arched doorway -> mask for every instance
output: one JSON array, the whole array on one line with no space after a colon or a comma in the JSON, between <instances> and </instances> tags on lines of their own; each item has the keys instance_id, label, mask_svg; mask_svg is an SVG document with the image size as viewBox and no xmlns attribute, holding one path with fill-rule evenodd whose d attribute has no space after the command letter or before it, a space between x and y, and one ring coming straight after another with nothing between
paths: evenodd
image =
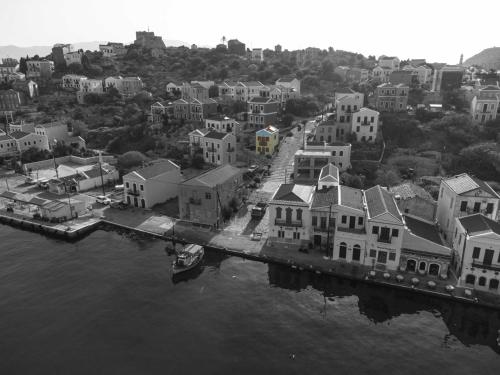
<instances>
[{"instance_id":1,"label":"arched doorway","mask_svg":"<svg viewBox=\"0 0 500 375\"><path fill-rule=\"evenodd\" d=\"M486 278L483 276L481 276L478 281L478 285L481 286L485 286L486 284Z\"/></svg>"},{"instance_id":2,"label":"arched doorway","mask_svg":"<svg viewBox=\"0 0 500 375\"><path fill-rule=\"evenodd\" d=\"M475 283L476 277L474 275L470 274L466 276L465 283L468 284L474 285Z\"/></svg>"},{"instance_id":3,"label":"arched doorway","mask_svg":"<svg viewBox=\"0 0 500 375\"><path fill-rule=\"evenodd\" d=\"M438 264L432 263L429 267L429 274L434 276L438 276L439 274L440 266Z\"/></svg>"},{"instance_id":4,"label":"arched doorway","mask_svg":"<svg viewBox=\"0 0 500 375\"><path fill-rule=\"evenodd\" d=\"M419 271L421 272L425 272L427 267L427 266L426 262L422 261L419 264Z\"/></svg>"},{"instance_id":5,"label":"arched doorway","mask_svg":"<svg viewBox=\"0 0 500 375\"><path fill-rule=\"evenodd\" d=\"M127 204L130 205L131 204L131 200L130 196L127 196Z\"/></svg>"},{"instance_id":6,"label":"arched doorway","mask_svg":"<svg viewBox=\"0 0 500 375\"><path fill-rule=\"evenodd\" d=\"M339 246L339 258L346 259L347 246L346 243L342 242Z\"/></svg>"},{"instance_id":7,"label":"arched doorway","mask_svg":"<svg viewBox=\"0 0 500 375\"><path fill-rule=\"evenodd\" d=\"M360 245L357 244L353 246L353 251L352 260L355 261L360 261L360 257L361 251Z\"/></svg>"},{"instance_id":8,"label":"arched doorway","mask_svg":"<svg viewBox=\"0 0 500 375\"><path fill-rule=\"evenodd\" d=\"M407 262L406 269L407 271L414 272L416 271L416 261L412 259L409 259Z\"/></svg>"}]
</instances>

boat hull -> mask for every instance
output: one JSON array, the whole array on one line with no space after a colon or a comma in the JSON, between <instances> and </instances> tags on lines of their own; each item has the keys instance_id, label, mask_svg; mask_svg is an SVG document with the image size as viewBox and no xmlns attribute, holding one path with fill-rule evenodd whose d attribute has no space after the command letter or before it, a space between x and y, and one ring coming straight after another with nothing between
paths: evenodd
<instances>
[{"instance_id":1,"label":"boat hull","mask_svg":"<svg viewBox=\"0 0 500 375\"><path fill-rule=\"evenodd\" d=\"M190 270L197 267L201 262L201 259L202 261L204 255L204 251L202 249L200 253L200 254L196 256L195 260L189 265L185 266L179 266L176 261L173 262L172 267L172 275L176 275Z\"/></svg>"}]
</instances>

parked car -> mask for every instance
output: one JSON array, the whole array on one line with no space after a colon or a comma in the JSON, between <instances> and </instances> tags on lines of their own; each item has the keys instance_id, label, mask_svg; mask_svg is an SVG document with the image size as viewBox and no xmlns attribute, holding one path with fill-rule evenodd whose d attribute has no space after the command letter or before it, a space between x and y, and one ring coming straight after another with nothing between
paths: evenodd
<instances>
[{"instance_id":1,"label":"parked car","mask_svg":"<svg viewBox=\"0 0 500 375\"><path fill-rule=\"evenodd\" d=\"M108 197L101 195L96 197L96 202L104 205L108 205L111 204L111 199Z\"/></svg>"}]
</instances>

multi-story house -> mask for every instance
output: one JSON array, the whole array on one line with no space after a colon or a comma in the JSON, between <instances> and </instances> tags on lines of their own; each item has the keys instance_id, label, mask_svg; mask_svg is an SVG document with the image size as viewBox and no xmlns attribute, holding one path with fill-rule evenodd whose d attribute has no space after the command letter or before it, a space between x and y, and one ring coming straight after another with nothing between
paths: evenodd
<instances>
[{"instance_id":1,"label":"multi-story house","mask_svg":"<svg viewBox=\"0 0 500 375\"><path fill-rule=\"evenodd\" d=\"M264 57L263 50L262 48L253 48L251 52L251 60L255 62L262 62L264 61Z\"/></svg>"},{"instance_id":2,"label":"multi-story house","mask_svg":"<svg viewBox=\"0 0 500 375\"><path fill-rule=\"evenodd\" d=\"M346 81L354 83L360 83L368 81L369 77L369 72L367 69L359 68L348 68L350 69L346 72L345 77Z\"/></svg>"},{"instance_id":3,"label":"multi-story house","mask_svg":"<svg viewBox=\"0 0 500 375\"><path fill-rule=\"evenodd\" d=\"M484 215L489 219L496 220L500 200L500 196L494 191L488 183L464 173L448 178L442 179L440 187L437 208L437 220L444 237L447 242L451 243L454 237L455 227L456 224L455 219L464 216L476 213L480 213Z\"/></svg>"},{"instance_id":4,"label":"multi-story house","mask_svg":"<svg viewBox=\"0 0 500 375\"><path fill-rule=\"evenodd\" d=\"M276 86L286 88L295 91L300 97L301 89L301 81L298 79L294 77L283 77L278 79L275 83Z\"/></svg>"},{"instance_id":5,"label":"multi-story house","mask_svg":"<svg viewBox=\"0 0 500 375\"><path fill-rule=\"evenodd\" d=\"M400 60L396 57L380 56L378 60L378 65L384 68L385 67L389 68L393 70L399 70L400 68Z\"/></svg>"},{"instance_id":6,"label":"multi-story house","mask_svg":"<svg viewBox=\"0 0 500 375\"><path fill-rule=\"evenodd\" d=\"M103 81L100 79L84 79L80 81L80 87L76 94L77 100L80 104L84 104L85 96L91 93L100 95L104 93Z\"/></svg>"},{"instance_id":7,"label":"multi-story house","mask_svg":"<svg viewBox=\"0 0 500 375\"><path fill-rule=\"evenodd\" d=\"M482 291L499 294L500 275L500 224L497 222L479 213L463 217L456 218L455 232L453 238L454 264L453 264L458 280L458 285Z\"/></svg>"},{"instance_id":8,"label":"multi-story house","mask_svg":"<svg viewBox=\"0 0 500 375\"><path fill-rule=\"evenodd\" d=\"M205 119L205 128L214 130L218 132L227 133L232 133L237 137L241 131L240 123L235 120L224 115L214 115L216 116L211 116Z\"/></svg>"},{"instance_id":9,"label":"multi-story house","mask_svg":"<svg viewBox=\"0 0 500 375\"><path fill-rule=\"evenodd\" d=\"M356 141L361 142L365 142L372 143L376 141L377 137L379 116L379 112L373 110L365 107L363 107L358 111L352 114L352 118L351 133L355 135Z\"/></svg>"},{"instance_id":10,"label":"multi-story house","mask_svg":"<svg viewBox=\"0 0 500 375\"><path fill-rule=\"evenodd\" d=\"M26 75L27 78L39 79L43 79L43 80L51 78L54 71L54 62L49 60L27 60L26 62L27 66L27 70Z\"/></svg>"},{"instance_id":11,"label":"multi-story house","mask_svg":"<svg viewBox=\"0 0 500 375\"><path fill-rule=\"evenodd\" d=\"M136 95L142 91L144 87L142 80L138 77L129 77L114 76L108 77L104 80L104 84L106 91L112 87L116 88L120 94L124 97L132 97Z\"/></svg>"},{"instance_id":12,"label":"multi-story house","mask_svg":"<svg viewBox=\"0 0 500 375\"><path fill-rule=\"evenodd\" d=\"M62 88L65 89L76 90L80 90L81 84L82 81L87 79L87 77L82 75L67 74L62 77Z\"/></svg>"},{"instance_id":13,"label":"multi-story house","mask_svg":"<svg viewBox=\"0 0 500 375\"><path fill-rule=\"evenodd\" d=\"M180 219L197 223L218 227L224 220L223 211L227 209L233 200L237 205L245 193L243 178L243 174L241 170L228 164L210 170L200 175L184 181L179 186L179 205Z\"/></svg>"},{"instance_id":14,"label":"multi-story house","mask_svg":"<svg viewBox=\"0 0 500 375\"><path fill-rule=\"evenodd\" d=\"M489 85L479 90L478 94L474 96L471 102L471 107L470 111L473 122L478 123L484 123L488 121L496 119L497 114L499 109L500 97L500 87L491 85Z\"/></svg>"},{"instance_id":15,"label":"multi-story house","mask_svg":"<svg viewBox=\"0 0 500 375\"><path fill-rule=\"evenodd\" d=\"M15 131L8 134L13 138L16 143L17 152L21 153L31 148L35 148L41 150L49 150L49 144L47 136L34 133L28 133L19 131Z\"/></svg>"},{"instance_id":16,"label":"multi-story house","mask_svg":"<svg viewBox=\"0 0 500 375\"><path fill-rule=\"evenodd\" d=\"M405 224L402 216L391 194L383 188L377 185L365 191L367 222L366 230L367 236L367 246L368 256L365 265L370 265L376 269L383 270L397 270L400 262L403 234L405 228Z\"/></svg>"},{"instance_id":17,"label":"multi-story house","mask_svg":"<svg viewBox=\"0 0 500 375\"><path fill-rule=\"evenodd\" d=\"M204 159L206 163L218 165L233 164L236 162L236 137L232 133L222 132L211 130L200 139Z\"/></svg>"},{"instance_id":18,"label":"multi-story house","mask_svg":"<svg viewBox=\"0 0 500 375\"><path fill-rule=\"evenodd\" d=\"M66 66L66 62L64 58L64 55L71 52L73 50L73 46L70 44L64 44L58 43L60 44L55 44L52 49L52 58L54 62L55 65L59 67L62 66L62 67Z\"/></svg>"},{"instance_id":19,"label":"multi-story house","mask_svg":"<svg viewBox=\"0 0 500 375\"><path fill-rule=\"evenodd\" d=\"M19 92L9 89L7 90L0 90L0 112L8 112L17 110L20 106L21 104L21 100Z\"/></svg>"},{"instance_id":20,"label":"multi-story house","mask_svg":"<svg viewBox=\"0 0 500 375\"><path fill-rule=\"evenodd\" d=\"M196 121L202 121L212 115L217 113L217 102L211 98L206 100L190 99L180 99L176 100L173 104L173 112L174 118L179 119L191 120Z\"/></svg>"},{"instance_id":21,"label":"multi-story house","mask_svg":"<svg viewBox=\"0 0 500 375\"><path fill-rule=\"evenodd\" d=\"M17 145L15 139L9 135L4 133L5 132L1 132L0 135L0 157L9 157L15 155L17 152Z\"/></svg>"},{"instance_id":22,"label":"multi-story house","mask_svg":"<svg viewBox=\"0 0 500 375\"><path fill-rule=\"evenodd\" d=\"M194 155L196 151L202 151L202 147L203 141L204 136L212 130L208 128L204 128L202 129L195 129L189 133L188 133L190 152L191 156L193 156Z\"/></svg>"},{"instance_id":23,"label":"multi-story house","mask_svg":"<svg viewBox=\"0 0 500 375\"><path fill-rule=\"evenodd\" d=\"M108 57L122 56L126 54L126 49L123 44L124 43L109 42L105 45L99 45L99 51L102 52L103 56Z\"/></svg>"},{"instance_id":24,"label":"multi-story house","mask_svg":"<svg viewBox=\"0 0 500 375\"><path fill-rule=\"evenodd\" d=\"M346 89L340 89L335 92L335 99L336 115L335 117L336 127L335 131L340 133L335 135L337 140L344 140L347 135L351 132L352 116L354 112L356 112L363 107L364 99L364 94L356 92L353 90L348 88Z\"/></svg>"},{"instance_id":25,"label":"multi-story house","mask_svg":"<svg viewBox=\"0 0 500 375\"><path fill-rule=\"evenodd\" d=\"M436 215L437 203L427 191L421 187L410 182L404 182L406 183L390 187L389 190L393 195L400 210L404 215L415 217L434 223Z\"/></svg>"},{"instance_id":26,"label":"multi-story house","mask_svg":"<svg viewBox=\"0 0 500 375\"><path fill-rule=\"evenodd\" d=\"M127 174L123 176L124 192L124 200L127 204L143 208L150 208L159 203L163 203L169 199L177 197L179 193L179 189L182 178L179 166L171 161L166 159L159 159L141 168Z\"/></svg>"},{"instance_id":27,"label":"multi-story house","mask_svg":"<svg viewBox=\"0 0 500 375\"><path fill-rule=\"evenodd\" d=\"M372 74L373 78L379 82L384 83L388 83L390 80L390 76L391 74L394 70L388 67L377 66L372 70Z\"/></svg>"},{"instance_id":28,"label":"multi-story house","mask_svg":"<svg viewBox=\"0 0 500 375\"><path fill-rule=\"evenodd\" d=\"M238 82L231 91L231 99L238 101L242 101L247 102L256 97L261 97L263 93L269 92L269 88L260 82L258 81L247 81L243 82Z\"/></svg>"},{"instance_id":29,"label":"multi-story house","mask_svg":"<svg viewBox=\"0 0 500 375\"><path fill-rule=\"evenodd\" d=\"M166 93L172 96L180 96L183 94L181 93L182 87L182 83L170 81L166 86Z\"/></svg>"},{"instance_id":30,"label":"multi-story house","mask_svg":"<svg viewBox=\"0 0 500 375\"><path fill-rule=\"evenodd\" d=\"M275 151L279 144L279 130L270 125L265 128L258 130L256 133L256 153L263 155L272 155Z\"/></svg>"},{"instance_id":31,"label":"multi-story house","mask_svg":"<svg viewBox=\"0 0 500 375\"><path fill-rule=\"evenodd\" d=\"M68 128L66 124L61 122L55 121L55 122L36 125L34 131L36 135L44 136L47 137L50 148L51 148L58 142L68 142L70 138L68 132Z\"/></svg>"},{"instance_id":32,"label":"multi-story house","mask_svg":"<svg viewBox=\"0 0 500 375\"><path fill-rule=\"evenodd\" d=\"M300 97L300 94L293 88L289 88L282 86L270 85L269 88L268 97L277 102L280 109L285 109L287 101L291 99L295 99Z\"/></svg>"},{"instance_id":33,"label":"multi-story house","mask_svg":"<svg viewBox=\"0 0 500 375\"><path fill-rule=\"evenodd\" d=\"M83 51L81 50L77 51L75 51L66 53L65 52L64 57L66 64L66 66L68 66L72 64L81 64L82 59L83 55Z\"/></svg>"},{"instance_id":34,"label":"multi-story house","mask_svg":"<svg viewBox=\"0 0 500 375\"><path fill-rule=\"evenodd\" d=\"M266 98L258 96L250 99L247 104L248 114L248 125L253 128L261 129L266 127L270 125L276 124L277 119L278 103L270 98Z\"/></svg>"},{"instance_id":35,"label":"multi-story house","mask_svg":"<svg viewBox=\"0 0 500 375\"><path fill-rule=\"evenodd\" d=\"M451 66L445 65L439 69L435 69L434 72L431 91L435 92L444 91L450 91L455 90L460 88L463 80L464 72L464 68L460 66Z\"/></svg>"},{"instance_id":36,"label":"multi-story house","mask_svg":"<svg viewBox=\"0 0 500 375\"><path fill-rule=\"evenodd\" d=\"M432 81L432 69L426 65L421 65L416 67L413 65L407 65L403 67L403 70L410 71L415 76L420 85L426 84L430 84ZM395 82L390 81L393 83Z\"/></svg>"},{"instance_id":37,"label":"multi-story house","mask_svg":"<svg viewBox=\"0 0 500 375\"><path fill-rule=\"evenodd\" d=\"M240 55L241 56L245 56L246 54L246 47L245 43L240 42L238 39L230 39L232 40L228 40L227 44L228 52L232 54Z\"/></svg>"},{"instance_id":38,"label":"multi-story house","mask_svg":"<svg viewBox=\"0 0 500 375\"><path fill-rule=\"evenodd\" d=\"M325 142L310 142L305 144L303 148L299 149L294 155L294 181L298 183L313 182L317 181L324 166L332 164L342 172L351 167L350 159L351 151L351 144L338 142L329 144Z\"/></svg>"},{"instance_id":39,"label":"multi-story house","mask_svg":"<svg viewBox=\"0 0 500 375\"><path fill-rule=\"evenodd\" d=\"M7 82L10 75L15 74L19 65L18 61L14 59L9 59L3 58L1 63L0 66L0 81L2 81Z\"/></svg>"},{"instance_id":40,"label":"multi-story house","mask_svg":"<svg viewBox=\"0 0 500 375\"><path fill-rule=\"evenodd\" d=\"M181 90L181 94L183 99L187 99L208 100L209 98L209 88L202 85L198 82L190 82L192 83L183 82Z\"/></svg>"},{"instance_id":41,"label":"multi-story house","mask_svg":"<svg viewBox=\"0 0 500 375\"><path fill-rule=\"evenodd\" d=\"M173 104L169 102L156 102L151 105L150 110L150 119L153 124L158 124L164 121L165 117L167 116L173 115Z\"/></svg>"},{"instance_id":42,"label":"multi-story house","mask_svg":"<svg viewBox=\"0 0 500 375\"><path fill-rule=\"evenodd\" d=\"M274 243L287 243L303 245L307 245L310 240L311 206L313 199L315 187L313 186L294 184L281 184L269 202L269 235L268 240Z\"/></svg>"},{"instance_id":43,"label":"multi-story house","mask_svg":"<svg viewBox=\"0 0 500 375\"><path fill-rule=\"evenodd\" d=\"M376 105L376 109L381 112L402 112L407 110L407 106L409 91L409 87L403 84L393 85L389 83L385 83L377 86L375 93Z\"/></svg>"}]
</instances>

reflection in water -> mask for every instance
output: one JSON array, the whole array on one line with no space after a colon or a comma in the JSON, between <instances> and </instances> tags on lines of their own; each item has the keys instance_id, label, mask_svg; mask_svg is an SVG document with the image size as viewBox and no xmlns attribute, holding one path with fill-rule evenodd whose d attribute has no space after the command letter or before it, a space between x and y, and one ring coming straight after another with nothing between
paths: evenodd
<instances>
[{"instance_id":1,"label":"reflection in water","mask_svg":"<svg viewBox=\"0 0 500 375\"><path fill-rule=\"evenodd\" d=\"M332 299L350 296L357 296L359 312L375 323L382 323L404 314L412 315L424 311L430 312L444 321L450 333L465 345L487 345L500 354L500 348L497 343L498 333L500 326L500 311L419 294L413 292L379 286L374 286L360 282L347 280L325 275L320 275L306 271L297 271L281 265L269 264L268 271L268 278L271 285L291 290L298 291L304 290L310 286L322 292L326 299ZM443 339L443 345L447 345L450 338L448 334Z\"/></svg>"}]
</instances>

